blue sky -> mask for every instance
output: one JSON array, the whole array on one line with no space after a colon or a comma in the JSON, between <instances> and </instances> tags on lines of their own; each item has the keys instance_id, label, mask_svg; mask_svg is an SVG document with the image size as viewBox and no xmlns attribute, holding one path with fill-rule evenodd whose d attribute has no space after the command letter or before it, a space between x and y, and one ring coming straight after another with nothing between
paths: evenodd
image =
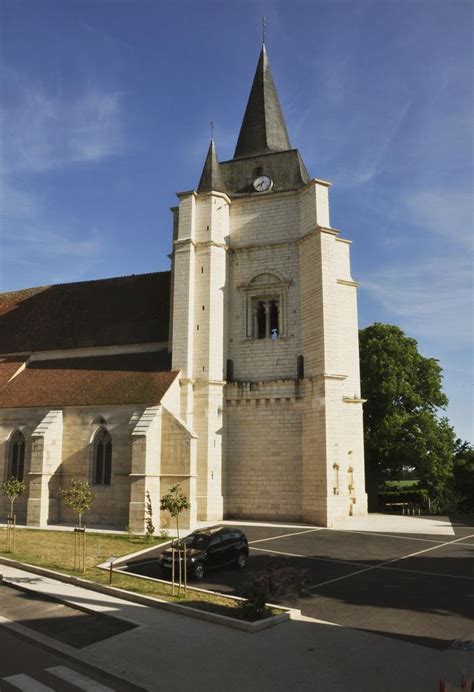
<instances>
[{"instance_id":1,"label":"blue sky","mask_svg":"<svg viewBox=\"0 0 474 692\"><path fill-rule=\"evenodd\" d=\"M266 15L268 52L293 147L298 147L312 176L331 180L331 222L352 240L352 276L361 283L359 306L361 327L376 321L397 324L418 341L422 354L440 359L450 402L448 415L459 436L472 440L472 342L473 158L472 3L468 0L307 0L173 3L160 0L0 0L0 156L1 290L169 269L170 207L176 204L175 192L196 187L210 138L209 122L213 119L219 159L231 159L260 49L262 15Z\"/></svg>"}]
</instances>

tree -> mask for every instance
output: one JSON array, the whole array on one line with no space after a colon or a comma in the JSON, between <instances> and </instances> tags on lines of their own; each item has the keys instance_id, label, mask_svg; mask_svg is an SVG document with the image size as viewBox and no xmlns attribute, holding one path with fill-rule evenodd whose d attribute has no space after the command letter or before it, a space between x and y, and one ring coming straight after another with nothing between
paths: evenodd
<instances>
[{"instance_id":1,"label":"tree","mask_svg":"<svg viewBox=\"0 0 474 692\"><path fill-rule=\"evenodd\" d=\"M5 496L10 500L10 516L13 517L14 513L14 504L16 500L26 489L26 485L24 481L17 480L15 476L11 476L11 478L3 482L2 487L2 491Z\"/></svg>"},{"instance_id":2,"label":"tree","mask_svg":"<svg viewBox=\"0 0 474 692\"><path fill-rule=\"evenodd\" d=\"M161 497L161 510L168 511L172 517L176 519L177 540L179 555L179 559L178 563L179 567L179 576L178 595L180 594L181 584L181 564L179 536L179 516L183 511L188 510L191 506L186 495L182 491L179 483L172 486L167 494ZM186 590L186 544L184 544L184 558L185 576L184 580L185 592ZM172 562L173 566L172 577L172 588L174 593L174 552L173 550Z\"/></svg>"},{"instance_id":3,"label":"tree","mask_svg":"<svg viewBox=\"0 0 474 692\"><path fill-rule=\"evenodd\" d=\"M447 406L448 400L442 389L442 369L436 359L423 357L418 351L417 342L408 336L397 326L376 323L360 331L360 358L362 395L367 401L364 407L366 478L370 509L378 509L377 490L383 481L399 479L407 469L413 469L422 486L427 488L431 498L441 501L451 478L455 439L454 432L446 418L441 417L439 412Z\"/></svg>"},{"instance_id":4,"label":"tree","mask_svg":"<svg viewBox=\"0 0 474 692\"><path fill-rule=\"evenodd\" d=\"M153 513L151 497L149 491L146 491L145 522L146 533L147 539L151 539L155 531L155 528L153 524Z\"/></svg>"},{"instance_id":5,"label":"tree","mask_svg":"<svg viewBox=\"0 0 474 692\"><path fill-rule=\"evenodd\" d=\"M10 501L10 515L8 518L6 539L7 549L8 552L14 552L15 548L15 526L16 522L14 512L14 504L16 500L26 489L26 484L22 481L18 480L15 476L10 476L12 477L2 483L2 492Z\"/></svg>"},{"instance_id":6,"label":"tree","mask_svg":"<svg viewBox=\"0 0 474 692\"><path fill-rule=\"evenodd\" d=\"M95 498L95 495L91 492L89 484L85 481L72 479L69 489L60 489L60 494L67 507L71 509L78 514L78 518L79 528L81 528L82 514L91 509Z\"/></svg>"},{"instance_id":7,"label":"tree","mask_svg":"<svg viewBox=\"0 0 474 692\"><path fill-rule=\"evenodd\" d=\"M454 488L456 496L458 507L463 512L474 513L474 449L470 443L457 438L453 464Z\"/></svg>"}]
</instances>

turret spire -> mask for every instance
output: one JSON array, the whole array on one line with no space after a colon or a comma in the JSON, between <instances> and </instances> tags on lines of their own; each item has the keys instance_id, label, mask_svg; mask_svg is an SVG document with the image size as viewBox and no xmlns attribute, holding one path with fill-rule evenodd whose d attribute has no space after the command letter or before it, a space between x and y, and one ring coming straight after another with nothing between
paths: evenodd
<instances>
[{"instance_id":1,"label":"turret spire","mask_svg":"<svg viewBox=\"0 0 474 692\"><path fill-rule=\"evenodd\" d=\"M287 130L272 75L266 49L263 43L257 67L234 155L234 159L276 151L286 151L291 149Z\"/></svg>"},{"instance_id":2,"label":"turret spire","mask_svg":"<svg viewBox=\"0 0 474 692\"><path fill-rule=\"evenodd\" d=\"M203 169L198 187L198 192L209 192L211 191L226 192L224 181L217 157L214 141L212 137L209 147ZM211 123L211 125L213 134L213 126Z\"/></svg>"}]
</instances>

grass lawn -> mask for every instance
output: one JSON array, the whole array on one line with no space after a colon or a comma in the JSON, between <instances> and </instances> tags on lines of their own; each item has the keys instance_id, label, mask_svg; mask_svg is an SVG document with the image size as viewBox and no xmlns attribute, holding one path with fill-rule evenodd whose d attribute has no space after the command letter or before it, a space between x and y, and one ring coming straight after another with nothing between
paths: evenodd
<instances>
[{"instance_id":1,"label":"grass lawn","mask_svg":"<svg viewBox=\"0 0 474 692\"><path fill-rule=\"evenodd\" d=\"M105 562L110 556L120 557L160 543L164 540L156 538L148 541L143 537L137 536L102 534L87 532L86 539L86 549L85 572L74 571L74 533L67 531L33 530L17 528L15 534L15 553L6 552L6 529L0 529L0 556L10 558L28 564L35 565L103 584L108 584L109 572L99 568L95 565ZM188 587L187 597L172 596L170 585L143 578L135 577L118 572L113 573L113 586L137 593L232 617L240 617L237 602L223 598L218 595L201 593ZM272 615L282 611L272 610Z\"/></svg>"},{"instance_id":2,"label":"grass lawn","mask_svg":"<svg viewBox=\"0 0 474 692\"><path fill-rule=\"evenodd\" d=\"M387 490L408 490L412 488L416 488L419 484L419 480L395 480L391 481L385 481L384 485L385 485Z\"/></svg>"}]
</instances>

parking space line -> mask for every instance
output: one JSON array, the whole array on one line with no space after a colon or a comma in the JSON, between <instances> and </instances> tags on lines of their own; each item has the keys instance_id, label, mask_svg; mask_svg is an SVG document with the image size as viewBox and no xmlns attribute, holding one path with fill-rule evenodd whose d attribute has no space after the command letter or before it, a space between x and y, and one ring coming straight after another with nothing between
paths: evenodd
<instances>
[{"instance_id":1,"label":"parking space line","mask_svg":"<svg viewBox=\"0 0 474 692\"><path fill-rule=\"evenodd\" d=\"M260 539L253 541L249 541L249 545L252 545L256 543L269 541L287 537L301 535L307 533L319 531L324 530L324 527L319 527L317 528L307 529L303 531L286 534L271 537Z\"/></svg>"},{"instance_id":2,"label":"parking space line","mask_svg":"<svg viewBox=\"0 0 474 692\"><path fill-rule=\"evenodd\" d=\"M341 559L337 559L320 557L309 556L301 554L296 554L268 549L259 548L255 548L251 547L252 550L291 557L296 557L316 561L323 561L335 563L340 564L352 565L357 566L365 566L367 563L359 562L355 562Z\"/></svg>"},{"instance_id":3,"label":"parking space line","mask_svg":"<svg viewBox=\"0 0 474 692\"><path fill-rule=\"evenodd\" d=\"M379 569L390 571L396 571L427 575L430 576L436 576L450 578L474 580L474 577L463 575L458 575L443 573L423 571L424 570L417 570L405 568L389 567L380 566Z\"/></svg>"},{"instance_id":4,"label":"parking space line","mask_svg":"<svg viewBox=\"0 0 474 692\"><path fill-rule=\"evenodd\" d=\"M372 537L393 538L401 540L407 540L424 542L435 543L439 544L445 542L442 540L408 537L404 535L396 535L379 533L359 531L352 530L336 529L327 529L334 532L338 532L337 531L346 533L355 534L368 535Z\"/></svg>"},{"instance_id":5,"label":"parking space line","mask_svg":"<svg viewBox=\"0 0 474 692\"><path fill-rule=\"evenodd\" d=\"M464 539L460 538L452 541L448 541L438 545L397 558L389 560L378 565L371 566L365 569L359 570L348 575L344 575L315 585L309 588L312 589L327 585L345 579L370 571L384 567L387 565L422 554L456 543L458 543ZM474 534L464 537L466 539L474 537Z\"/></svg>"}]
</instances>

